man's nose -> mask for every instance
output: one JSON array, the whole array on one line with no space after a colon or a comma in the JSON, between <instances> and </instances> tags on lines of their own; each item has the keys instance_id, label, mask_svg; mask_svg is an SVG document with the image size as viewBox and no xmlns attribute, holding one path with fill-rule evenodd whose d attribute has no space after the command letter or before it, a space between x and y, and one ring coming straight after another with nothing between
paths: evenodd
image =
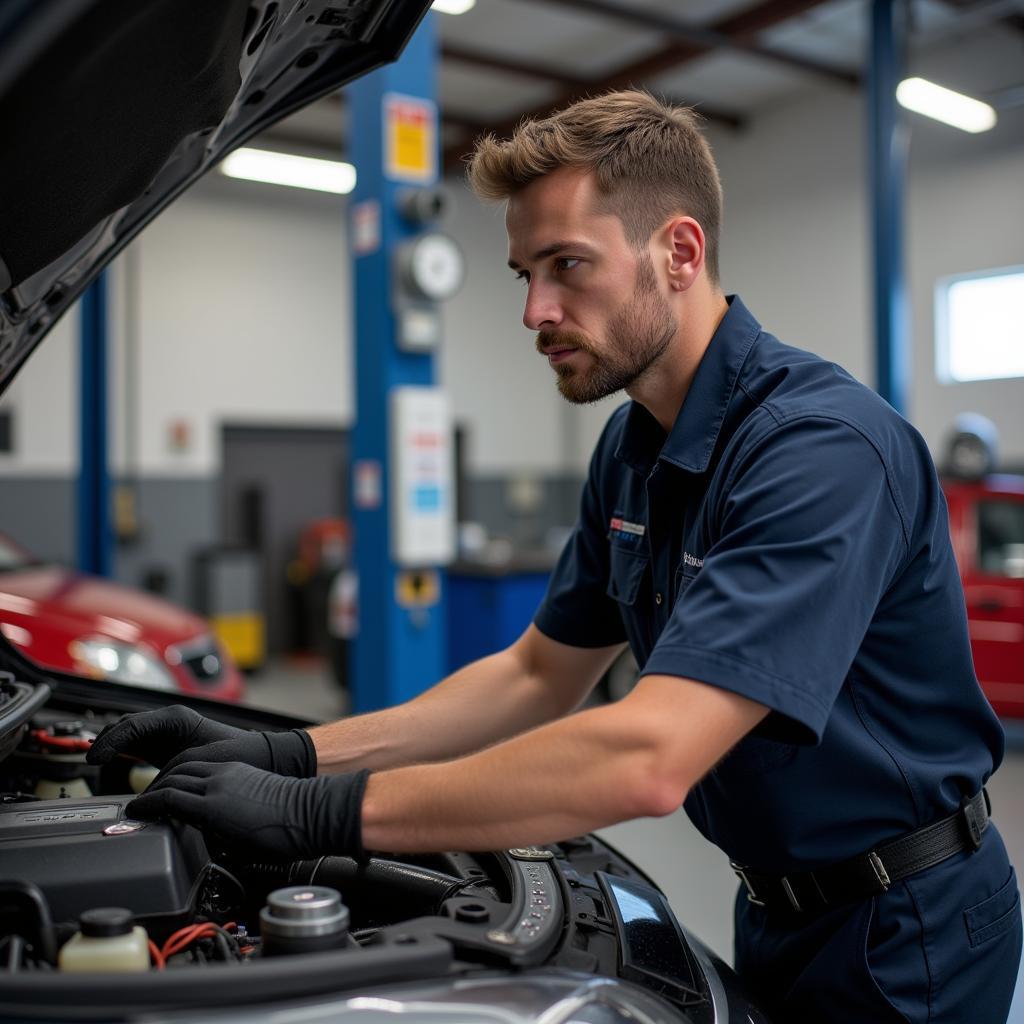
<instances>
[{"instance_id":1,"label":"man's nose","mask_svg":"<svg viewBox=\"0 0 1024 1024\"><path fill-rule=\"evenodd\" d=\"M528 288L523 318L524 325L533 332L551 328L560 324L563 317L562 311L551 289L546 288L532 280Z\"/></svg>"}]
</instances>

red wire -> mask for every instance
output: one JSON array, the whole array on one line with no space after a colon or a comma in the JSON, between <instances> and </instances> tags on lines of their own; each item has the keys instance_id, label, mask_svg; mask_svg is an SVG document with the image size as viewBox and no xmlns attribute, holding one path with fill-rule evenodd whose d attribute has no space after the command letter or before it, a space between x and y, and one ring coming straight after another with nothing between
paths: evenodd
<instances>
[{"instance_id":1,"label":"red wire","mask_svg":"<svg viewBox=\"0 0 1024 1024\"><path fill-rule=\"evenodd\" d=\"M165 943L162 949L163 956L168 959L187 948L194 941L212 933L212 929L207 925L201 924L186 927L173 934Z\"/></svg>"},{"instance_id":2,"label":"red wire","mask_svg":"<svg viewBox=\"0 0 1024 1024\"><path fill-rule=\"evenodd\" d=\"M157 970L161 970L165 969L165 959L161 951L153 940L149 938L148 943L149 949L152 960Z\"/></svg>"},{"instance_id":3,"label":"red wire","mask_svg":"<svg viewBox=\"0 0 1024 1024\"><path fill-rule=\"evenodd\" d=\"M163 946L162 953L166 959L183 951L194 942L202 938L211 937L218 932L218 926L210 922L203 922L186 926L178 930L168 937ZM236 927L236 922L229 922L222 926L224 930L229 931Z\"/></svg>"},{"instance_id":4,"label":"red wire","mask_svg":"<svg viewBox=\"0 0 1024 1024\"><path fill-rule=\"evenodd\" d=\"M70 737L59 737L51 735L44 729L36 729L31 732L31 737L43 745L67 750L80 751L87 751L91 746L93 741L89 739L82 739Z\"/></svg>"}]
</instances>

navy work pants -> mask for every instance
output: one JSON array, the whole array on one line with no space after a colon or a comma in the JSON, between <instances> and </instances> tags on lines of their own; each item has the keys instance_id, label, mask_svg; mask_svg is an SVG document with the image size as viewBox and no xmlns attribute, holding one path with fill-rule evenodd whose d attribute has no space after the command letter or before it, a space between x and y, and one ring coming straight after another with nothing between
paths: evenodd
<instances>
[{"instance_id":1,"label":"navy work pants","mask_svg":"<svg viewBox=\"0 0 1024 1024\"><path fill-rule=\"evenodd\" d=\"M870 900L804 920L795 915L779 915L750 904L742 888L736 904L736 969L773 1022L809 1021L926 1024L1004 1024L1008 1015L1021 955L1022 933L1020 896L1000 833L990 824L980 851L959 854L932 868L894 884L887 892Z\"/></svg>"}]
</instances>

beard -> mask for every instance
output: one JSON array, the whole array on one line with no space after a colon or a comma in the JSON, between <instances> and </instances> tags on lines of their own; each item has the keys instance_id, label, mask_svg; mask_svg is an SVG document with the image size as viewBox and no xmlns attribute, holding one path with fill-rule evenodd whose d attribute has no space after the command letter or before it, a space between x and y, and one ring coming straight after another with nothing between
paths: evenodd
<instances>
[{"instance_id":1,"label":"beard","mask_svg":"<svg viewBox=\"0 0 1024 1024\"><path fill-rule=\"evenodd\" d=\"M590 337L580 332L539 332L535 343L539 352L554 346L570 346L590 355L593 365L582 371L566 364L555 364L558 391L572 404L590 404L629 387L648 371L667 349L679 325L669 305L659 293L652 262L645 252L639 260L636 285L632 296L612 317L608 323L606 342L599 351Z\"/></svg>"}]
</instances>

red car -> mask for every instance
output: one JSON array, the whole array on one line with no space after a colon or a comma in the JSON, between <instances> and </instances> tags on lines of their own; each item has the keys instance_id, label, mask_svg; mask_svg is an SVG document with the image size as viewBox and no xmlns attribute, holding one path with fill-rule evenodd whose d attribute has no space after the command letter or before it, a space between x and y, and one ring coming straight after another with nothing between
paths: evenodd
<instances>
[{"instance_id":1,"label":"red car","mask_svg":"<svg viewBox=\"0 0 1024 1024\"><path fill-rule=\"evenodd\" d=\"M1024 477L991 475L979 480L942 480L948 505L953 544L964 587L973 657L978 678L997 714L1024 718Z\"/></svg>"},{"instance_id":2,"label":"red car","mask_svg":"<svg viewBox=\"0 0 1024 1024\"><path fill-rule=\"evenodd\" d=\"M41 666L98 678L236 702L244 696L244 678L216 641L207 623L200 617L155 596L96 577L42 562L0 533L0 632Z\"/></svg>"}]
</instances>

